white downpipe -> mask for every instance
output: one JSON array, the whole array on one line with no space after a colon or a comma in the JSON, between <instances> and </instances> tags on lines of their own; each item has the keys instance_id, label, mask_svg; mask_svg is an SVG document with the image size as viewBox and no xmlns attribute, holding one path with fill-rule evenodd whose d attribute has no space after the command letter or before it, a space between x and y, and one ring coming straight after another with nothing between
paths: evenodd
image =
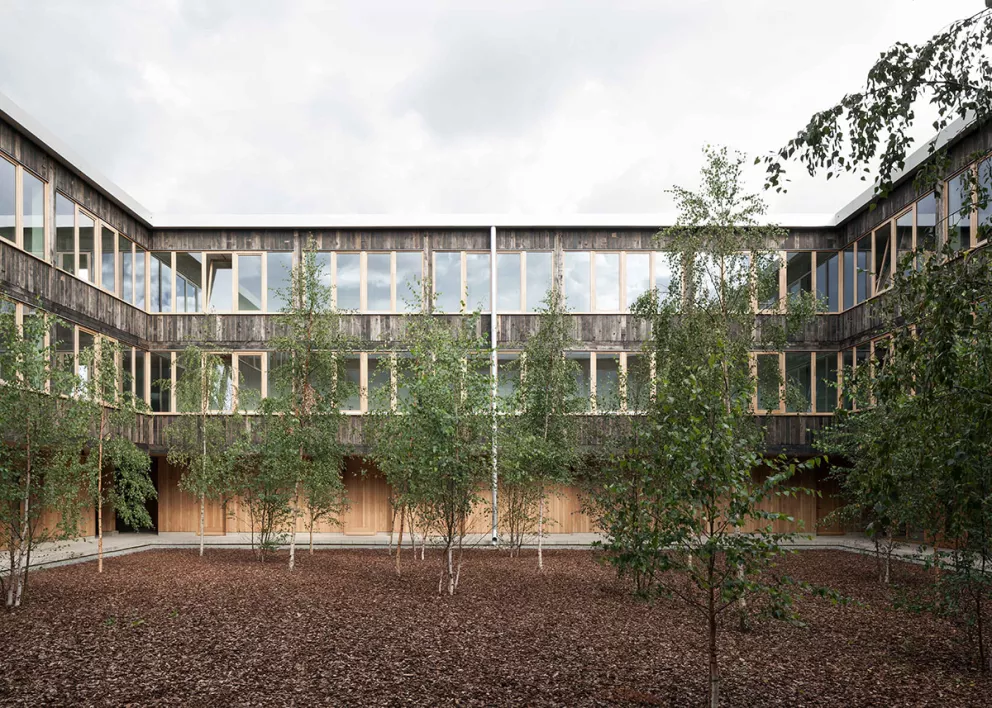
<instances>
[{"instance_id":1,"label":"white downpipe","mask_svg":"<svg viewBox=\"0 0 992 708\"><path fill-rule=\"evenodd\" d=\"M491 324L490 328L491 364L492 448L492 542L493 546L498 546L498 483L497 460L497 397L498 393L497 376L497 354L496 350L497 336L497 290L496 283L497 279L496 256L496 227L491 225L490 260L491 271L490 294Z\"/></svg>"}]
</instances>

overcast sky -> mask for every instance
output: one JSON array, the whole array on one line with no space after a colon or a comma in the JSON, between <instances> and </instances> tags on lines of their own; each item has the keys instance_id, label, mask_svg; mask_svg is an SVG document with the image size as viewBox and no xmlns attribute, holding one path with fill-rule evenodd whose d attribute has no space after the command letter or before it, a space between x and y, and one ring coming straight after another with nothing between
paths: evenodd
<instances>
[{"instance_id":1,"label":"overcast sky","mask_svg":"<svg viewBox=\"0 0 992 708\"><path fill-rule=\"evenodd\" d=\"M63 140L73 150L156 214L323 214L663 212L673 209L667 190L674 184L695 187L704 143L723 144L754 156L777 148L802 127L812 113L860 86L875 56L896 41L922 41L950 22L980 9L982 0L678 0L590 2L456 2L279 0L0 0L4 39L0 44L0 90ZM835 212L864 188L862 183L802 179L796 166L789 195L768 197L773 212Z\"/></svg>"}]
</instances>

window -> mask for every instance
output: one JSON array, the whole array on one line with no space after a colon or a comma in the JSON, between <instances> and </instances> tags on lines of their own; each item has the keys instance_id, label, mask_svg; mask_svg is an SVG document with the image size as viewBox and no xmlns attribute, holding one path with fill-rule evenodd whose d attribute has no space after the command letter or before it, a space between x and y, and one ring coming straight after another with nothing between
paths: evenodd
<instances>
[{"instance_id":1,"label":"window","mask_svg":"<svg viewBox=\"0 0 992 708\"><path fill-rule=\"evenodd\" d=\"M526 294L526 311L531 312L536 312L541 309L543 303L552 287L553 278L552 253L548 252L527 252L524 256L525 260Z\"/></svg>"},{"instance_id":2,"label":"window","mask_svg":"<svg viewBox=\"0 0 992 708\"><path fill-rule=\"evenodd\" d=\"M835 252L816 252L816 285L819 308L827 312L836 313L839 308L838 272L839 262L839 254Z\"/></svg>"},{"instance_id":3,"label":"window","mask_svg":"<svg viewBox=\"0 0 992 708\"><path fill-rule=\"evenodd\" d=\"M0 157L0 237L11 243L16 243L16 165Z\"/></svg>"},{"instance_id":4,"label":"window","mask_svg":"<svg viewBox=\"0 0 992 708\"><path fill-rule=\"evenodd\" d=\"M894 260L897 268L899 262L908 257L913 251L915 247L914 240L914 219L913 210L909 210L897 218L896 223L896 247ZM905 272L908 273L912 271L913 266L910 262Z\"/></svg>"},{"instance_id":5,"label":"window","mask_svg":"<svg viewBox=\"0 0 992 708\"><path fill-rule=\"evenodd\" d=\"M289 303L292 294L293 252L272 252L267 254L267 298L266 307L268 312L281 312Z\"/></svg>"},{"instance_id":6,"label":"window","mask_svg":"<svg viewBox=\"0 0 992 708\"><path fill-rule=\"evenodd\" d=\"M73 326L56 323L52 328L50 338L54 351L53 367L70 373L74 371L75 363L75 335Z\"/></svg>"},{"instance_id":7,"label":"window","mask_svg":"<svg viewBox=\"0 0 992 708\"><path fill-rule=\"evenodd\" d=\"M86 357L80 356L87 351L93 352L95 346L96 338L94 334L78 328L77 354L76 359L77 364L76 373L79 378L82 386L90 381L91 374L89 362L85 361Z\"/></svg>"},{"instance_id":8,"label":"window","mask_svg":"<svg viewBox=\"0 0 992 708\"><path fill-rule=\"evenodd\" d=\"M800 251L787 253L786 277L787 283L787 292L790 297L812 292L812 252Z\"/></svg>"},{"instance_id":9,"label":"window","mask_svg":"<svg viewBox=\"0 0 992 708\"><path fill-rule=\"evenodd\" d=\"M970 170L965 170L956 178L950 181L947 188L948 218L948 242L951 248L955 251L971 248L971 214L973 210L971 175Z\"/></svg>"},{"instance_id":10,"label":"window","mask_svg":"<svg viewBox=\"0 0 992 708\"><path fill-rule=\"evenodd\" d=\"M93 218L84 212L78 211L78 255L77 274L81 279L96 284L96 261L95 222Z\"/></svg>"},{"instance_id":11,"label":"window","mask_svg":"<svg viewBox=\"0 0 992 708\"><path fill-rule=\"evenodd\" d=\"M811 401L811 355L807 352L785 352L786 412L809 412Z\"/></svg>"},{"instance_id":12,"label":"window","mask_svg":"<svg viewBox=\"0 0 992 708\"><path fill-rule=\"evenodd\" d=\"M888 288L892 282L892 226L890 222L875 230L874 235L875 240L874 247L874 293L876 294Z\"/></svg>"},{"instance_id":13,"label":"window","mask_svg":"<svg viewBox=\"0 0 992 708\"><path fill-rule=\"evenodd\" d=\"M266 396L276 398L285 396L288 392L286 385L287 367L290 362L290 355L286 352L270 352L266 354L267 360L266 373L267 379Z\"/></svg>"},{"instance_id":14,"label":"window","mask_svg":"<svg viewBox=\"0 0 992 708\"><path fill-rule=\"evenodd\" d=\"M135 379L134 383L135 389L135 394L138 399L147 403L146 390L145 380L146 382L145 369L146 354L143 350L135 349L135 360L134 365Z\"/></svg>"},{"instance_id":15,"label":"window","mask_svg":"<svg viewBox=\"0 0 992 708\"><path fill-rule=\"evenodd\" d=\"M596 311L616 312L620 311L620 253L595 253L595 307Z\"/></svg>"},{"instance_id":16,"label":"window","mask_svg":"<svg viewBox=\"0 0 992 708\"><path fill-rule=\"evenodd\" d=\"M134 393L133 356L133 352L132 348L126 347L121 351L121 360L122 374L120 378L120 390L122 394Z\"/></svg>"},{"instance_id":17,"label":"window","mask_svg":"<svg viewBox=\"0 0 992 708\"><path fill-rule=\"evenodd\" d=\"M487 312L491 310L491 278L490 253L467 253L465 257L466 261L465 271L466 277L466 307L468 311Z\"/></svg>"},{"instance_id":18,"label":"window","mask_svg":"<svg viewBox=\"0 0 992 708\"><path fill-rule=\"evenodd\" d=\"M118 241L118 250L120 261L120 269L122 282L121 293L122 299L129 303L134 303L134 264L133 245L123 236L119 234Z\"/></svg>"},{"instance_id":19,"label":"window","mask_svg":"<svg viewBox=\"0 0 992 708\"><path fill-rule=\"evenodd\" d=\"M662 299L669 295L673 276L673 267L672 255L667 252L655 252L654 257L654 286L658 291L659 298Z\"/></svg>"},{"instance_id":20,"label":"window","mask_svg":"<svg viewBox=\"0 0 992 708\"><path fill-rule=\"evenodd\" d=\"M165 382L172 382L172 362L170 353L150 352L151 377L151 399L150 404L152 412L171 412L171 387Z\"/></svg>"},{"instance_id":21,"label":"window","mask_svg":"<svg viewBox=\"0 0 992 708\"><path fill-rule=\"evenodd\" d=\"M22 230L22 246L24 250L38 257L44 257L45 251L45 186L43 182L28 171L22 169L22 217L23 221Z\"/></svg>"},{"instance_id":22,"label":"window","mask_svg":"<svg viewBox=\"0 0 992 708\"><path fill-rule=\"evenodd\" d=\"M361 361L359 356L352 356L345 359L345 374L350 386L349 396L342 403L342 410L357 411L361 410Z\"/></svg>"},{"instance_id":23,"label":"window","mask_svg":"<svg viewBox=\"0 0 992 708\"><path fill-rule=\"evenodd\" d=\"M145 276L146 266L146 251L135 244L134 276L135 288L135 298L134 305L140 309L145 309L146 301L146 280Z\"/></svg>"},{"instance_id":24,"label":"window","mask_svg":"<svg viewBox=\"0 0 992 708\"><path fill-rule=\"evenodd\" d=\"M238 366L238 379L237 396L238 408L243 411L255 411L259 408L263 394L262 384L263 380L262 355L239 354L237 362Z\"/></svg>"},{"instance_id":25,"label":"window","mask_svg":"<svg viewBox=\"0 0 992 708\"><path fill-rule=\"evenodd\" d=\"M598 411L615 411L621 409L620 386L620 364L616 354L597 353L596 358L596 407Z\"/></svg>"},{"instance_id":26,"label":"window","mask_svg":"<svg viewBox=\"0 0 992 708\"><path fill-rule=\"evenodd\" d=\"M626 401L627 409L633 411L641 411L646 409L650 401L651 378L650 363L650 357L639 354L628 354L626 356Z\"/></svg>"},{"instance_id":27,"label":"window","mask_svg":"<svg viewBox=\"0 0 992 708\"><path fill-rule=\"evenodd\" d=\"M366 258L366 311L388 312L392 310L391 284L392 280L392 255L388 253L367 253Z\"/></svg>"},{"instance_id":28,"label":"window","mask_svg":"<svg viewBox=\"0 0 992 708\"><path fill-rule=\"evenodd\" d=\"M318 273L318 281L324 288L333 289L333 280L332 253L328 252L319 252L315 254L315 261Z\"/></svg>"},{"instance_id":29,"label":"window","mask_svg":"<svg viewBox=\"0 0 992 708\"><path fill-rule=\"evenodd\" d=\"M368 355L367 378L368 382L367 393L367 410L371 411L388 410L391 406L391 375L388 356L382 356Z\"/></svg>"},{"instance_id":30,"label":"window","mask_svg":"<svg viewBox=\"0 0 992 708\"><path fill-rule=\"evenodd\" d=\"M175 256L176 262L176 312L195 313L202 311L202 281L203 257L201 253L177 252Z\"/></svg>"},{"instance_id":31,"label":"window","mask_svg":"<svg viewBox=\"0 0 992 708\"><path fill-rule=\"evenodd\" d=\"M237 308L239 312L259 312L263 310L262 277L262 255L244 255L238 254L237 259L238 272L237 281Z\"/></svg>"},{"instance_id":32,"label":"window","mask_svg":"<svg viewBox=\"0 0 992 708\"><path fill-rule=\"evenodd\" d=\"M843 309L847 309L856 305L856 269L855 248L853 244L843 250L843 281L844 285L843 292L844 298Z\"/></svg>"},{"instance_id":33,"label":"window","mask_svg":"<svg viewBox=\"0 0 992 708\"><path fill-rule=\"evenodd\" d=\"M868 234L856 242L856 265L857 271L856 275L857 289L856 294L857 296L856 303L859 304L871 297L872 293L871 289L872 281L870 269L872 265L871 257L872 255L871 247L872 235Z\"/></svg>"},{"instance_id":34,"label":"window","mask_svg":"<svg viewBox=\"0 0 992 708\"><path fill-rule=\"evenodd\" d=\"M937 248L937 232L936 197L932 193L916 202L916 248L926 252L935 252Z\"/></svg>"},{"instance_id":35,"label":"window","mask_svg":"<svg viewBox=\"0 0 992 708\"><path fill-rule=\"evenodd\" d=\"M854 349L850 348L842 351L842 362L843 370L842 377L849 378L854 374ZM841 406L845 409L850 411L853 407L853 388L842 378L842 384L843 388L841 398Z\"/></svg>"},{"instance_id":36,"label":"window","mask_svg":"<svg viewBox=\"0 0 992 708\"><path fill-rule=\"evenodd\" d=\"M401 312L419 310L421 295L422 264L423 258L421 252L396 252L396 310Z\"/></svg>"},{"instance_id":37,"label":"window","mask_svg":"<svg viewBox=\"0 0 992 708\"><path fill-rule=\"evenodd\" d=\"M516 393L520 382L521 371L519 365L519 361L520 355L516 353L499 353L497 356L497 388L498 396L505 402L512 400Z\"/></svg>"},{"instance_id":38,"label":"window","mask_svg":"<svg viewBox=\"0 0 992 708\"><path fill-rule=\"evenodd\" d=\"M626 307L628 312L639 297L651 289L650 258L650 253L625 253L625 287Z\"/></svg>"},{"instance_id":39,"label":"window","mask_svg":"<svg viewBox=\"0 0 992 708\"><path fill-rule=\"evenodd\" d=\"M435 252L434 257L434 280L433 287L435 295L435 310L442 312L459 312L461 308L462 295L461 286L461 252Z\"/></svg>"},{"instance_id":40,"label":"window","mask_svg":"<svg viewBox=\"0 0 992 708\"><path fill-rule=\"evenodd\" d=\"M227 412L233 410L233 354L215 354L216 359L214 366L213 386L209 393L208 405L210 410Z\"/></svg>"},{"instance_id":41,"label":"window","mask_svg":"<svg viewBox=\"0 0 992 708\"><path fill-rule=\"evenodd\" d=\"M976 243L981 243L987 240L992 230L992 157L979 163L977 168L978 174L977 194L978 198Z\"/></svg>"},{"instance_id":42,"label":"window","mask_svg":"<svg viewBox=\"0 0 992 708\"><path fill-rule=\"evenodd\" d=\"M759 253L755 259L756 294L759 310L774 310L778 308L778 304L781 297L780 290L781 258L778 253Z\"/></svg>"},{"instance_id":43,"label":"window","mask_svg":"<svg viewBox=\"0 0 992 708\"><path fill-rule=\"evenodd\" d=\"M780 357L778 353L772 354L756 354L757 393L757 408L761 411L778 411L781 403L780 384Z\"/></svg>"},{"instance_id":44,"label":"window","mask_svg":"<svg viewBox=\"0 0 992 708\"><path fill-rule=\"evenodd\" d=\"M103 289L116 294L117 290L116 285L116 267L117 259L116 252L117 234L111 229L105 226L101 226L101 277L100 284Z\"/></svg>"},{"instance_id":45,"label":"window","mask_svg":"<svg viewBox=\"0 0 992 708\"><path fill-rule=\"evenodd\" d=\"M206 259L206 264L208 295L208 307L210 311L225 312L230 312L233 308L233 256L229 254L207 254Z\"/></svg>"},{"instance_id":46,"label":"window","mask_svg":"<svg viewBox=\"0 0 992 708\"><path fill-rule=\"evenodd\" d=\"M72 275L76 272L75 265L75 204L60 194L56 194L56 266Z\"/></svg>"},{"instance_id":47,"label":"window","mask_svg":"<svg viewBox=\"0 0 992 708\"><path fill-rule=\"evenodd\" d=\"M336 253L335 285L336 301L336 308L340 310L349 310L358 311L361 307L361 266L359 253Z\"/></svg>"},{"instance_id":48,"label":"window","mask_svg":"<svg viewBox=\"0 0 992 708\"><path fill-rule=\"evenodd\" d=\"M837 385L838 379L837 352L822 352L815 355L816 374L816 411L820 413L832 413L837 407Z\"/></svg>"},{"instance_id":49,"label":"window","mask_svg":"<svg viewBox=\"0 0 992 708\"><path fill-rule=\"evenodd\" d=\"M570 352L566 354L566 358L575 362L576 393L587 401L583 409L588 411L590 406L591 398L591 355L587 352Z\"/></svg>"},{"instance_id":50,"label":"window","mask_svg":"<svg viewBox=\"0 0 992 708\"><path fill-rule=\"evenodd\" d=\"M590 279L590 252L569 251L564 253L564 292L566 303L569 309L575 312L591 312Z\"/></svg>"},{"instance_id":51,"label":"window","mask_svg":"<svg viewBox=\"0 0 992 708\"><path fill-rule=\"evenodd\" d=\"M150 311L154 313L160 312L165 313L172 312L172 252L151 252L150 288Z\"/></svg>"},{"instance_id":52,"label":"window","mask_svg":"<svg viewBox=\"0 0 992 708\"><path fill-rule=\"evenodd\" d=\"M523 286L521 274L523 257L521 253L497 253L497 310L505 312L515 312L520 311L522 306Z\"/></svg>"}]
</instances>

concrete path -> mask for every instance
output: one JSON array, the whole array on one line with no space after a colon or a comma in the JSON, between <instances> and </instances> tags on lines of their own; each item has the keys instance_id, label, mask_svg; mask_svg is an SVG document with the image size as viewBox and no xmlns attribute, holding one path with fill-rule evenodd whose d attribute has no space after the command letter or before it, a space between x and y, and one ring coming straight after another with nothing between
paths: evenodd
<instances>
[{"instance_id":1,"label":"concrete path","mask_svg":"<svg viewBox=\"0 0 992 708\"><path fill-rule=\"evenodd\" d=\"M182 548L198 548L200 536L191 532L170 532L166 533L115 533L104 538L104 558L151 549ZM32 553L32 568L50 567L94 560L97 554L96 538L88 537L65 542L45 544ZM831 549L866 554L874 553L874 544L861 533L825 536L799 537L792 546L798 549ZM346 548L385 548L389 543L389 533L370 535L348 535L341 533L314 533L314 546L321 549ZM599 534L582 533L578 534L550 534L543 539L545 548L588 549L593 542L602 539ZM231 533L226 535L206 536L204 544L213 548L251 548L251 536L246 533ZM892 557L910 561L919 560L919 552L916 544L902 543L896 546ZM493 548L488 534L473 534L466 537L466 548L477 549ZM310 535L301 533L296 538L298 549L308 549ZM0 560L0 572L7 571L9 559L3 556ZM525 546L531 548L536 547L536 537L526 539ZM404 545L408 547L410 538L406 536Z\"/></svg>"}]
</instances>

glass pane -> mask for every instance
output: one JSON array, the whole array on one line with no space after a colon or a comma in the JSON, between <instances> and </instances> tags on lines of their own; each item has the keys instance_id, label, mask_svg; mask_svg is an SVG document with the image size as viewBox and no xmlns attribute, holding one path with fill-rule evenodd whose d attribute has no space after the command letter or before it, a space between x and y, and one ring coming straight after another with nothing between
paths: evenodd
<instances>
[{"instance_id":1,"label":"glass pane","mask_svg":"<svg viewBox=\"0 0 992 708\"><path fill-rule=\"evenodd\" d=\"M101 227L101 287L107 291L116 293L116 253L115 248L117 239L117 235L110 229L106 227Z\"/></svg>"},{"instance_id":2,"label":"glass pane","mask_svg":"<svg viewBox=\"0 0 992 708\"><path fill-rule=\"evenodd\" d=\"M780 298L780 283L781 257L775 253L759 253L755 259L756 295L759 307L763 310L772 310L777 309Z\"/></svg>"},{"instance_id":3,"label":"glass pane","mask_svg":"<svg viewBox=\"0 0 992 708\"><path fill-rule=\"evenodd\" d=\"M969 248L971 244L971 214L973 210L969 173L967 170L948 184L948 241L952 249L956 251Z\"/></svg>"},{"instance_id":4,"label":"glass pane","mask_svg":"<svg viewBox=\"0 0 992 708\"><path fill-rule=\"evenodd\" d=\"M172 312L172 271L171 264L172 256L171 252L152 252L150 265L151 269L150 276L150 312Z\"/></svg>"},{"instance_id":5,"label":"glass pane","mask_svg":"<svg viewBox=\"0 0 992 708\"><path fill-rule=\"evenodd\" d=\"M421 296L422 262L423 258L421 252L396 252L396 309L401 312L409 312L419 308Z\"/></svg>"},{"instance_id":6,"label":"glass pane","mask_svg":"<svg viewBox=\"0 0 992 708\"><path fill-rule=\"evenodd\" d=\"M141 309L145 309L146 297L146 284L145 280L146 260L146 251L135 245L135 260L134 264L135 272L135 305Z\"/></svg>"},{"instance_id":7,"label":"glass pane","mask_svg":"<svg viewBox=\"0 0 992 708\"><path fill-rule=\"evenodd\" d=\"M218 361L216 362L212 389L209 393L209 406L211 410L220 411L230 411L233 407L233 358L231 354L222 354L217 356Z\"/></svg>"},{"instance_id":8,"label":"glass pane","mask_svg":"<svg viewBox=\"0 0 992 708\"><path fill-rule=\"evenodd\" d=\"M176 252L177 312L197 313L201 311L202 273L203 254L199 253Z\"/></svg>"},{"instance_id":9,"label":"glass pane","mask_svg":"<svg viewBox=\"0 0 992 708\"><path fill-rule=\"evenodd\" d=\"M917 249L922 251L933 252L937 250L936 207L936 199L934 194L930 194L917 202Z\"/></svg>"},{"instance_id":10,"label":"glass pane","mask_svg":"<svg viewBox=\"0 0 992 708\"><path fill-rule=\"evenodd\" d=\"M837 312L839 307L838 278L839 254L835 252L817 252L817 297L820 310L828 312Z\"/></svg>"},{"instance_id":11,"label":"glass pane","mask_svg":"<svg viewBox=\"0 0 992 708\"><path fill-rule=\"evenodd\" d=\"M386 410L391 406L390 379L389 361L387 357L370 356L368 358L368 410Z\"/></svg>"},{"instance_id":12,"label":"glass pane","mask_svg":"<svg viewBox=\"0 0 992 708\"><path fill-rule=\"evenodd\" d=\"M262 310L262 272L261 255L238 255L237 309L241 312L256 312Z\"/></svg>"},{"instance_id":13,"label":"glass pane","mask_svg":"<svg viewBox=\"0 0 992 708\"><path fill-rule=\"evenodd\" d=\"M654 273L655 279L654 286L658 291L658 295L660 299L664 299L669 295L673 276L673 268L672 255L667 252L655 252L654 257Z\"/></svg>"},{"instance_id":14,"label":"glass pane","mask_svg":"<svg viewBox=\"0 0 992 708\"><path fill-rule=\"evenodd\" d=\"M440 312L459 312L461 308L461 254L457 252L435 252L434 257L434 278L433 287L435 295L435 309Z\"/></svg>"},{"instance_id":15,"label":"glass pane","mask_svg":"<svg viewBox=\"0 0 992 708\"><path fill-rule=\"evenodd\" d=\"M466 258L466 307L471 311L490 312L491 282L490 253L467 253Z\"/></svg>"},{"instance_id":16,"label":"glass pane","mask_svg":"<svg viewBox=\"0 0 992 708\"><path fill-rule=\"evenodd\" d=\"M780 406L780 377L779 364L780 358L778 354L758 354L756 358L757 368L757 405L759 410L766 411L778 410Z\"/></svg>"},{"instance_id":17,"label":"glass pane","mask_svg":"<svg viewBox=\"0 0 992 708\"><path fill-rule=\"evenodd\" d=\"M280 397L284 396L288 392L285 387L286 375L286 368L290 361L290 356L288 352L269 352L267 355L267 396L271 398Z\"/></svg>"},{"instance_id":18,"label":"glass pane","mask_svg":"<svg viewBox=\"0 0 992 708\"><path fill-rule=\"evenodd\" d=\"M150 404L152 412L171 412L171 389L162 384L171 380L172 373L171 364L171 355L167 353L150 352L151 368L151 399Z\"/></svg>"},{"instance_id":19,"label":"glass pane","mask_svg":"<svg viewBox=\"0 0 992 708\"><path fill-rule=\"evenodd\" d=\"M358 311L360 307L360 286L361 282L360 263L360 253L338 253L336 257L336 307L340 310Z\"/></svg>"},{"instance_id":20,"label":"glass pane","mask_svg":"<svg viewBox=\"0 0 992 708\"><path fill-rule=\"evenodd\" d=\"M576 384L576 394L589 402L591 394L591 378L590 353L586 352L571 352L566 354L566 358L572 361L576 362L577 368L575 372ZM590 404L586 403L583 410L589 410Z\"/></svg>"},{"instance_id":21,"label":"glass pane","mask_svg":"<svg viewBox=\"0 0 992 708\"><path fill-rule=\"evenodd\" d=\"M267 312L283 312L292 296L292 282L293 254L289 252L275 252L267 254Z\"/></svg>"},{"instance_id":22,"label":"glass pane","mask_svg":"<svg viewBox=\"0 0 992 708\"><path fill-rule=\"evenodd\" d=\"M518 388L520 380L520 370L517 363L519 359L519 354L513 353L502 353L497 355L497 384L498 396L505 401L510 400L515 394Z\"/></svg>"},{"instance_id":23,"label":"glass pane","mask_svg":"<svg viewBox=\"0 0 992 708\"><path fill-rule=\"evenodd\" d=\"M981 242L987 240L992 229L992 159L986 159L978 165L978 231L976 241Z\"/></svg>"},{"instance_id":24,"label":"glass pane","mask_svg":"<svg viewBox=\"0 0 992 708\"><path fill-rule=\"evenodd\" d=\"M92 351L95 344L95 336L88 332L79 329L78 336L77 374L83 383L88 382L90 378L90 374L89 365L83 362L87 358L83 352Z\"/></svg>"},{"instance_id":25,"label":"glass pane","mask_svg":"<svg viewBox=\"0 0 992 708\"><path fill-rule=\"evenodd\" d=\"M619 410L621 406L619 383L619 363L617 355L599 353L596 360L596 403L598 411L612 411Z\"/></svg>"},{"instance_id":26,"label":"glass pane","mask_svg":"<svg viewBox=\"0 0 992 708\"><path fill-rule=\"evenodd\" d=\"M564 292L568 308L575 312L588 312L591 308L590 265L590 253L570 251L564 253Z\"/></svg>"},{"instance_id":27,"label":"glass pane","mask_svg":"<svg viewBox=\"0 0 992 708\"><path fill-rule=\"evenodd\" d=\"M147 403L145 392L145 351L136 349L135 352L134 380L135 388L135 394L137 398Z\"/></svg>"},{"instance_id":28,"label":"glass pane","mask_svg":"<svg viewBox=\"0 0 992 708\"><path fill-rule=\"evenodd\" d=\"M79 212L79 238L78 271L79 277L90 282L96 283L95 260L95 223L93 219L83 212Z\"/></svg>"},{"instance_id":29,"label":"glass pane","mask_svg":"<svg viewBox=\"0 0 992 708\"><path fill-rule=\"evenodd\" d=\"M68 372L72 372L74 368L74 331L73 327L57 323L52 328L50 336L50 340L54 350L54 359L53 366L58 369Z\"/></svg>"},{"instance_id":30,"label":"glass pane","mask_svg":"<svg viewBox=\"0 0 992 708\"><path fill-rule=\"evenodd\" d=\"M548 252L527 252L526 257L525 275L526 281L526 311L535 312L540 309L552 286L552 254Z\"/></svg>"},{"instance_id":31,"label":"glass pane","mask_svg":"<svg viewBox=\"0 0 992 708\"><path fill-rule=\"evenodd\" d=\"M122 236L119 236L118 249L122 282L121 294L123 299L129 303L134 303L134 259L132 249L131 242Z\"/></svg>"},{"instance_id":32,"label":"glass pane","mask_svg":"<svg viewBox=\"0 0 992 708\"><path fill-rule=\"evenodd\" d=\"M871 297L872 273L871 275L872 261L872 250L871 235L866 235L857 242L856 276L857 288L857 297L856 302L861 303Z\"/></svg>"},{"instance_id":33,"label":"glass pane","mask_svg":"<svg viewBox=\"0 0 992 708\"><path fill-rule=\"evenodd\" d=\"M366 280L366 298L367 310L388 312L392 310L391 297L391 253L367 253Z\"/></svg>"},{"instance_id":34,"label":"glass pane","mask_svg":"<svg viewBox=\"0 0 992 708\"><path fill-rule=\"evenodd\" d=\"M233 308L232 298L233 280L233 256L229 254L207 254L206 259L206 264L208 295L208 308L213 311L224 312L230 312Z\"/></svg>"},{"instance_id":35,"label":"glass pane","mask_svg":"<svg viewBox=\"0 0 992 708\"><path fill-rule=\"evenodd\" d=\"M125 347L121 353L121 361L122 375L119 382L121 393L133 393L133 375L132 371L133 359L132 349Z\"/></svg>"},{"instance_id":36,"label":"glass pane","mask_svg":"<svg viewBox=\"0 0 992 708\"><path fill-rule=\"evenodd\" d=\"M847 309L856 305L856 275L854 245L852 245L843 250L844 286L844 300L843 309Z\"/></svg>"},{"instance_id":37,"label":"glass pane","mask_svg":"<svg viewBox=\"0 0 992 708\"><path fill-rule=\"evenodd\" d=\"M16 240L15 230L16 224L16 211L15 207L16 197L16 168L14 164L0 157L0 237L12 243Z\"/></svg>"},{"instance_id":38,"label":"glass pane","mask_svg":"<svg viewBox=\"0 0 992 708\"><path fill-rule=\"evenodd\" d=\"M638 298L651 289L650 274L650 253L626 253L626 262L625 285L626 305L629 311Z\"/></svg>"},{"instance_id":39,"label":"glass pane","mask_svg":"<svg viewBox=\"0 0 992 708\"><path fill-rule=\"evenodd\" d=\"M850 377L853 373L854 361L854 348L842 351L843 363L843 372L842 376ZM845 385L841 403L844 409L850 410L853 406L853 400L852 391L849 387Z\"/></svg>"},{"instance_id":40,"label":"glass pane","mask_svg":"<svg viewBox=\"0 0 992 708\"><path fill-rule=\"evenodd\" d=\"M874 292L877 293L891 286L891 271L892 255L891 251L892 235L891 225L887 224L875 231L874 270L875 279L874 284Z\"/></svg>"},{"instance_id":41,"label":"glass pane","mask_svg":"<svg viewBox=\"0 0 992 708\"><path fill-rule=\"evenodd\" d=\"M913 212L910 210L898 218L896 225L896 246L895 261L898 268L898 263L911 254L913 250ZM912 263L906 267L905 272L908 273L912 271Z\"/></svg>"},{"instance_id":42,"label":"glass pane","mask_svg":"<svg viewBox=\"0 0 992 708\"><path fill-rule=\"evenodd\" d=\"M792 296L812 292L812 254L808 252L787 252L786 285L788 295Z\"/></svg>"},{"instance_id":43,"label":"glass pane","mask_svg":"<svg viewBox=\"0 0 992 708\"><path fill-rule=\"evenodd\" d=\"M521 310L521 253L497 253L497 306L499 311L515 312Z\"/></svg>"},{"instance_id":44,"label":"glass pane","mask_svg":"<svg viewBox=\"0 0 992 708\"><path fill-rule=\"evenodd\" d=\"M595 257L596 279L596 308L600 311L616 312L620 310L620 253L597 253Z\"/></svg>"},{"instance_id":45,"label":"glass pane","mask_svg":"<svg viewBox=\"0 0 992 708\"><path fill-rule=\"evenodd\" d=\"M331 253L327 252L319 252L315 254L315 261L318 271L318 280L322 286L329 289L333 288L331 260Z\"/></svg>"},{"instance_id":46,"label":"glass pane","mask_svg":"<svg viewBox=\"0 0 992 708\"><path fill-rule=\"evenodd\" d=\"M23 197L22 201L23 219L23 240L22 245L24 250L39 257L44 257L44 235L45 221L44 206L45 202L44 193L44 183L26 170L22 170L22 183Z\"/></svg>"},{"instance_id":47,"label":"glass pane","mask_svg":"<svg viewBox=\"0 0 992 708\"><path fill-rule=\"evenodd\" d=\"M360 411L361 378L360 377L360 361L359 357L348 357L345 361L345 369L347 379L351 385L349 395L342 405L343 410Z\"/></svg>"},{"instance_id":48,"label":"glass pane","mask_svg":"<svg viewBox=\"0 0 992 708\"><path fill-rule=\"evenodd\" d=\"M646 356L637 354L628 354L626 360L626 372L627 404L628 410L635 411L646 410L650 400L650 358Z\"/></svg>"},{"instance_id":49,"label":"glass pane","mask_svg":"<svg viewBox=\"0 0 992 708\"><path fill-rule=\"evenodd\" d=\"M786 394L787 412L809 412L811 399L811 372L810 354L806 352L787 352L785 356L786 374Z\"/></svg>"},{"instance_id":50,"label":"glass pane","mask_svg":"<svg viewBox=\"0 0 992 708\"><path fill-rule=\"evenodd\" d=\"M75 205L69 200L60 194L56 194L56 266L69 273L75 273L75 238L74 234L75 220Z\"/></svg>"},{"instance_id":51,"label":"glass pane","mask_svg":"<svg viewBox=\"0 0 992 708\"><path fill-rule=\"evenodd\" d=\"M837 406L837 352L832 352L816 353L816 375L817 379L816 386L816 412L828 413L833 412Z\"/></svg>"},{"instance_id":52,"label":"glass pane","mask_svg":"<svg viewBox=\"0 0 992 708\"><path fill-rule=\"evenodd\" d=\"M254 411L258 409L262 396L262 355L238 355L238 371L239 379L237 395L239 409L247 411Z\"/></svg>"}]
</instances>

